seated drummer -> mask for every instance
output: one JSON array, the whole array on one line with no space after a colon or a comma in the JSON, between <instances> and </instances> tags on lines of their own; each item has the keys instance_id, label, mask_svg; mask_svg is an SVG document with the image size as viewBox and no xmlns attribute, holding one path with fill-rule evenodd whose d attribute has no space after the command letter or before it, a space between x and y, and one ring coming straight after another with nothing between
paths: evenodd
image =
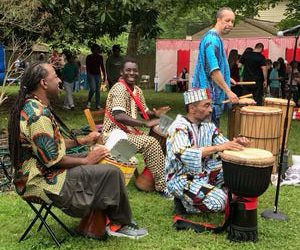
<instances>
[{"instance_id":1,"label":"seated drummer","mask_svg":"<svg viewBox=\"0 0 300 250\"><path fill-rule=\"evenodd\" d=\"M241 150L250 143L247 138L241 137L237 138L232 141L228 141L218 130L214 123L210 122L210 118L212 111L209 89L192 89L184 93L184 100L187 111L186 116L178 115L175 120L169 128L169 136L167 140L167 151L165 168L166 168L167 187L169 192L175 197L175 213L195 213L203 211L219 212L224 210L227 196L226 193L222 188L223 181L222 164L218 156L218 152L225 150ZM181 207L181 211L176 211L176 206Z\"/></svg>"},{"instance_id":2,"label":"seated drummer","mask_svg":"<svg viewBox=\"0 0 300 250\"><path fill-rule=\"evenodd\" d=\"M98 211L102 211L109 218L111 225L107 228L108 234L133 238L137 238L147 235L147 231L132 224L132 214L123 180L122 174L118 168L107 164L97 164L100 160L109 155L108 149L102 145L87 153L85 157L77 157L66 154L66 149L81 144L91 145L97 141L100 133L94 132L78 140L64 139L60 131L60 121L50 108L50 98L57 98L61 81L57 76L53 67L46 63L35 63L26 69L22 78L19 92L15 104L12 108L9 123L9 146L11 158L15 171L14 182L16 186L16 190L23 198L36 197L59 208L68 215L75 217L82 218Z\"/></svg>"},{"instance_id":3,"label":"seated drummer","mask_svg":"<svg viewBox=\"0 0 300 250\"><path fill-rule=\"evenodd\" d=\"M121 66L121 76L116 84L115 83L109 92L106 103L106 111L104 120L103 131L104 141L106 141L112 130L117 128L121 129L128 134L128 140L134 144L137 148L139 153L143 154L145 165L150 171L154 179L155 190L160 193L163 197L170 198L166 192L166 187L164 171L164 166L165 160L163 152L157 140L153 137L147 135L137 129L140 127L145 127L150 128L157 125L159 123L159 119L151 119L148 117L159 117L170 109L169 107L162 107L158 109L149 110L146 104L143 92L139 87L135 85L139 75L137 62L132 58L125 58ZM139 113L143 119L138 119ZM140 187L137 186L140 190L145 191Z\"/></svg>"}]
</instances>

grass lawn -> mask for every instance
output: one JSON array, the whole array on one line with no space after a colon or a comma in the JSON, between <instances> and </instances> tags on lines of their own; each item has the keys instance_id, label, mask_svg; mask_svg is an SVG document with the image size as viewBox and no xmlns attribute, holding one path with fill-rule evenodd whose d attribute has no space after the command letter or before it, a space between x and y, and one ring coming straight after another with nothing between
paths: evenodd
<instances>
[{"instance_id":1,"label":"grass lawn","mask_svg":"<svg viewBox=\"0 0 300 250\"><path fill-rule=\"evenodd\" d=\"M255 243L232 243L226 239L226 232L218 235L208 232L198 234L192 231L175 231L172 226L173 203L155 194L138 192L131 181L128 187L128 191L134 217L138 224L149 229L149 235L137 241L128 239L110 238L105 242L77 237L67 237L61 249L182 249L299 249L300 229L300 188L289 186L280 188L279 210L289 216L289 221L281 222L263 219L258 216L258 223L259 241ZM56 246L44 228L39 234L32 235L28 240L18 243L19 238L34 215L24 201L13 192L0 193L0 249L54 249ZM74 111L66 111L61 108L63 95L55 103L55 109L70 128L79 128L87 124L82 111L87 94L86 90L74 94L76 106ZM176 93L155 93L151 90L145 90L145 96L149 107L157 107L165 105L171 106L172 110L169 115L175 117L177 113L184 113L182 94ZM300 122L292 122L289 141L289 149L292 154L300 154L300 143L299 139L300 129ZM258 214L273 207L275 192L275 187L271 186L259 199ZM11 87L9 91L10 97L0 108L0 128L7 127L7 119L9 108L12 104L16 87ZM203 215L192 218L201 221L217 223L222 221L223 214ZM65 215L56 209L56 212L71 229L78 225L78 220ZM49 220L50 224L56 229L60 239L68 235L53 222ZM227 135L227 116L223 115L221 123L221 130ZM100 102L105 103L106 93L102 93Z\"/></svg>"}]
</instances>

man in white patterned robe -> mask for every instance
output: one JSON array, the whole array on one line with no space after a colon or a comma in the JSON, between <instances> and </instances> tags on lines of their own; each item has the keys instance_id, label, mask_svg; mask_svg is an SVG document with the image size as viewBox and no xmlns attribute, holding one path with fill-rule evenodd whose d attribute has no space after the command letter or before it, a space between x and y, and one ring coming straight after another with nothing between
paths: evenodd
<instances>
[{"instance_id":1,"label":"man in white patterned robe","mask_svg":"<svg viewBox=\"0 0 300 250\"><path fill-rule=\"evenodd\" d=\"M222 187L223 181L222 164L218 152L225 150L242 150L243 146L247 146L249 142L246 138L240 137L230 141L219 133L218 129L212 122L208 121L212 111L209 89L193 89L184 93L184 99L188 114L186 116L178 115L173 123L168 130L169 136L167 140L167 153L165 166L168 191L178 200L180 200L187 213L197 213L203 211L219 212L224 210L227 198L227 194Z\"/></svg>"}]
</instances>

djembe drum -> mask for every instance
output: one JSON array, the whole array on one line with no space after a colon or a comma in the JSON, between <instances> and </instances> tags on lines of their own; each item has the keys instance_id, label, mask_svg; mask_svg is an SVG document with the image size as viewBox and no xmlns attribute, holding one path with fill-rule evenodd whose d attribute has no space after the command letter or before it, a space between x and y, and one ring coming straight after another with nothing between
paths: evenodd
<instances>
[{"instance_id":1,"label":"djembe drum","mask_svg":"<svg viewBox=\"0 0 300 250\"><path fill-rule=\"evenodd\" d=\"M232 241L252 241L254 242L258 240L257 221L257 202L258 196L262 195L266 190L269 184L273 166L275 159L272 153L266 150L251 148L246 148L241 151L233 151L225 150L221 155L223 165L224 181L225 185L229 190L232 195L230 204L229 223L228 238Z\"/></svg>"},{"instance_id":2,"label":"djembe drum","mask_svg":"<svg viewBox=\"0 0 300 250\"><path fill-rule=\"evenodd\" d=\"M83 236L100 240L106 240L107 238L106 225L106 217L102 210L98 210L100 211L92 211L86 216L82 218L79 225L77 229L77 233Z\"/></svg>"},{"instance_id":3,"label":"djembe drum","mask_svg":"<svg viewBox=\"0 0 300 250\"><path fill-rule=\"evenodd\" d=\"M281 123L282 113L281 109L277 108L260 106L247 106L240 109L241 120L240 135L245 137L249 139L251 142L250 146L256 148L264 149L272 152L274 156L278 156L280 144L280 139Z\"/></svg>"},{"instance_id":4,"label":"djembe drum","mask_svg":"<svg viewBox=\"0 0 300 250\"><path fill-rule=\"evenodd\" d=\"M286 117L287 106L288 100L284 99L276 98L265 98L264 101L264 105L268 107L272 107L279 108L282 110L281 126L280 139L279 138L280 144L280 148L282 142L284 125L285 115ZM288 112L288 123L286 136L285 145L285 149L287 148L288 144L287 145L288 140L288 137L292 119L293 111L295 104L295 102L291 100L290 99L290 104Z\"/></svg>"},{"instance_id":5,"label":"djembe drum","mask_svg":"<svg viewBox=\"0 0 300 250\"><path fill-rule=\"evenodd\" d=\"M164 155L166 155L166 143L167 137L168 135L164 133L163 132L160 128L159 125L155 125L157 126L152 127L149 132L149 136L155 137L154 138L158 141L160 145L162 150L163 150Z\"/></svg>"},{"instance_id":6,"label":"djembe drum","mask_svg":"<svg viewBox=\"0 0 300 250\"><path fill-rule=\"evenodd\" d=\"M240 124L241 120L240 111L242 107L249 105L254 105L255 103L254 99L248 98L242 98L244 99L240 99L238 104L233 104L228 116L228 136L229 140L231 140L235 137L238 137L240 134Z\"/></svg>"},{"instance_id":7,"label":"djembe drum","mask_svg":"<svg viewBox=\"0 0 300 250\"><path fill-rule=\"evenodd\" d=\"M155 190L155 185L154 178L150 170L146 167L145 167L143 171L140 175L136 177L135 184L136 188L141 191L147 192L151 192Z\"/></svg>"}]
</instances>

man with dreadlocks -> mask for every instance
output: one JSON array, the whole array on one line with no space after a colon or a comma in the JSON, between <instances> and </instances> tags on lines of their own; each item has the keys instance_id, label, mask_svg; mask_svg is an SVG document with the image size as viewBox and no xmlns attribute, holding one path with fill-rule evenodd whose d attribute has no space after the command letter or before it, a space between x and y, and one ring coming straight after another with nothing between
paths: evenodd
<instances>
[{"instance_id":1,"label":"man with dreadlocks","mask_svg":"<svg viewBox=\"0 0 300 250\"><path fill-rule=\"evenodd\" d=\"M50 108L50 99L57 96L59 92L59 85L61 81L57 76L53 67L46 63L38 63L30 66L25 70L16 102L11 111L9 123L9 147L15 171L14 182L16 186L16 191L25 199L29 197L38 197L48 204L52 203L70 216L83 218L99 211L106 215L115 228L111 235L127 237L136 239L147 235L147 230L138 227L132 223L130 207L121 172L118 168L107 164L97 164L101 159L109 155L109 151L105 146L101 146L82 157L71 156L66 154L66 149L81 144L91 145L98 140L99 133L91 133L87 136L79 139L64 139L59 128L65 126ZM97 239L97 235L84 235L91 236Z\"/></svg>"}]
</instances>

